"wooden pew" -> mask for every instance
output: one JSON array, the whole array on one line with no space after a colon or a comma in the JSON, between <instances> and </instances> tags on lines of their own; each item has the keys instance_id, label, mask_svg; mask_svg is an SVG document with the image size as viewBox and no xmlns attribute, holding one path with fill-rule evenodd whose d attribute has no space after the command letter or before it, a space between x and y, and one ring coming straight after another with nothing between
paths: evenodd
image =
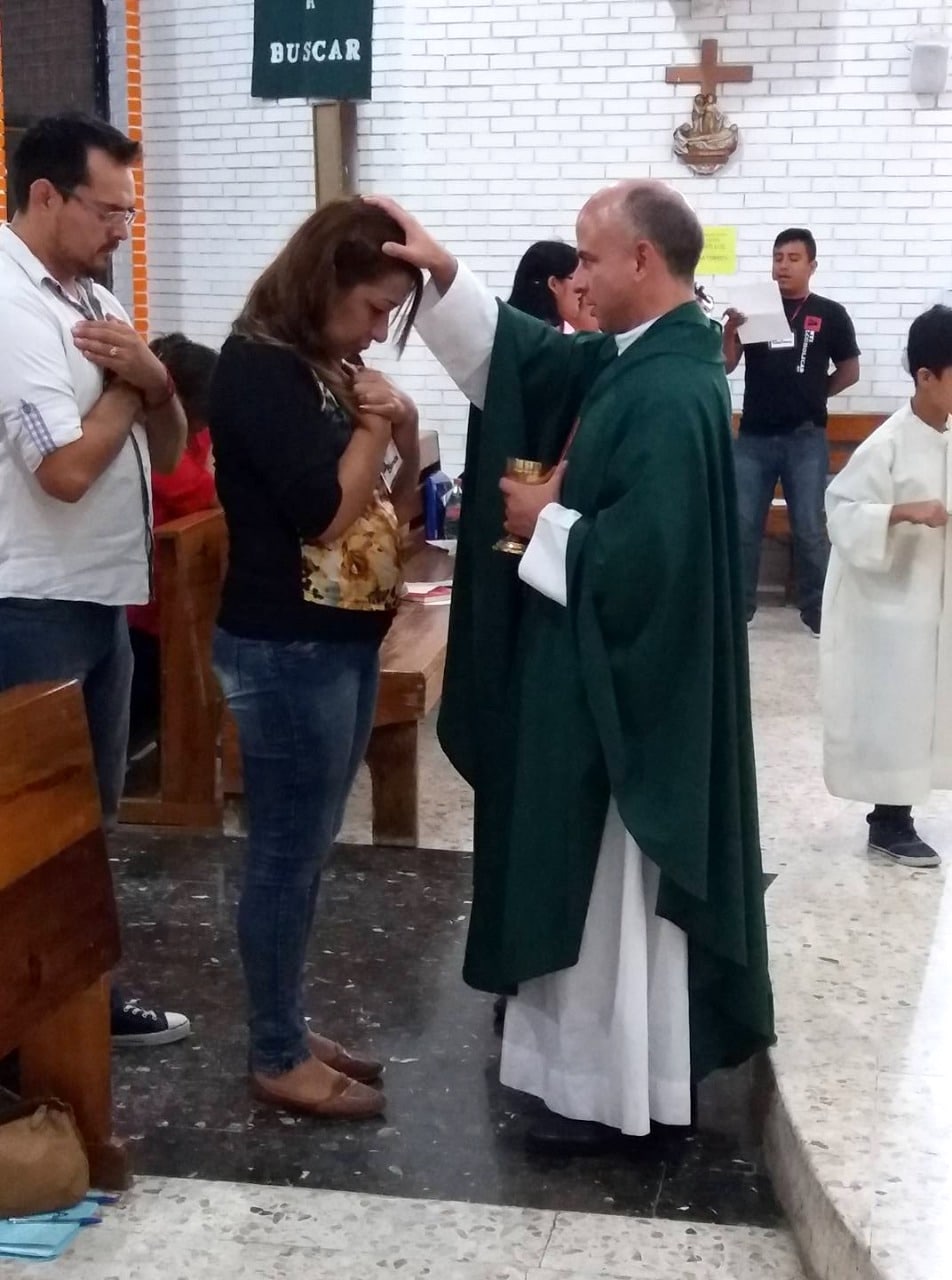
<instances>
[{"instance_id":1,"label":"wooden pew","mask_svg":"<svg viewBox=\"0 0 952 1280\"><path fill-rule=\"evenodd\" d=\"M93 1185L119 1190L129 1183L126 1150L112 1135L111 1112L109 993L108 975L121 954L117 917L83 701L78 684L26 686L0 695L0 1059L17 1049L23 1098L55 1096L71 1105L88 1150Z\"/></svg>"},{"instance_id":2,"label":"wooden pew","mask_svg":"<svg viewBox=\"0 0 952 1280\"><path fill-rule=\"evenodd\" d=\"M374 727L366 759L372 783L372 843L385 846L417 847L419 840L419 725L437 704L441 696L448 631L449 606L426 607L404 601L400 608L380 652L381 673ZM425 478L439 467L438 442L432 432L430 441L421 440L421 473L415 508L404 541L406 581L440 581L451 577L453 563L445 553L425 544L423 493Z\"/></svg>"},{"instance_id":3,"label":"wooden pew","mask_svg":"<svg viewBox=\"0 0 952 1280\"><path fill-rule=\"evenodd\" d=\"M158 788L150 795L125 796L120 807L119 822L204 828L220 827L223 809L218 777L217 748L221 716L221 693L211 665L211 644L227 557L227 532L222 511L209 511L176 520L155 529L155 573L160 612L160 674L161 684Z\"/></svg>"},{"instance_id":4,"label":"wooden pew","mask_svg":"<svg viewBox=\"0 0 952 1280\"><path fill-rule=\"evenodd\" d=\"M156 565L161 617L160 627L161 707L159 783L154 795L125 797L120 808L121 822L215 828L221 826L224 797L242 794L241 770L236 731L231 717L222 713L220 692L211 667L211 641L227 556L227 532L222 512L205 512L156 529ZM415 845L418 837L418 724L437 703L441 692L449 610L404 605L381 651L382 674L374 738L368 756L374 795L375 843ZM437 580L449 576L448 557L424 544L422 490L425 478L439 467L438 437L432 430L421 432L421 471L416 511L404 536L409 580ZM221 769L218 765L219 735L221 740Z\"/></svg>"},{"instance_id":5,"label":"wooden pew","mask_svg":"<svg viewBox=\"0 0 952 1280\"><path fill-rule=\"evenodd\" d=\"M429 607L403 602L381 650L381 675L374 727L367 756L372 785L374 845L417 847L419 840L419 726L441 697L448 629L449 606ZM407 561L406 572L409 581L440 581L453 575L447 555L436 549L425 546Z\"/></svg>"}]
</instances>

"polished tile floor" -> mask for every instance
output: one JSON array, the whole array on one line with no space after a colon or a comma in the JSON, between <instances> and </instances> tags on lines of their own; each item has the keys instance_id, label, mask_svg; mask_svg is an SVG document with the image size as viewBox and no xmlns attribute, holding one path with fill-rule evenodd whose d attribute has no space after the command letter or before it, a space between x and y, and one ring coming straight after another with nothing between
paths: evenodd
<instances>
[{"instance_id":1,"label":"polished tile floor","mask_svg":"<svg viewBox=\"0 0 952 1280\"><path fill-rule=\"evenodd\" d=\"M248 1109L241 1084L239 997L229 941L237 848L172 842L147 834L129 836L118 858L133 977L148 990L176 998L196 1017L196 1041L165 1064L150 1057L121 1063L116 1083L145 1170L381 1192L392 1196L484 1201L555 1214L554 1240L569 1210L637 1216L592 1219L594 1233L621 1231L624 1243L610 1251L580 1243L574 1255L545 1250L531 1275L688 1276L770 1275L759 1251L780 1241L781 1266L795 1266L763 1169L758 1120L760 1093L752 1073L715 1080L705 1092L698 1135L667 1134L613 1162L532 1162L521 1151L521 1132L532 1103L499 1089L487 1000L463 988L457 977L466 909L467 860L468 841L469 793L445 766L431 733L426 739L422 842L435 852L412 854L344 847L329 878L325 922L314 953L314 1012L336 1033L357 1025L389 1058L387 1123L362 1133L302 1131L302 1123ZM765 867L778 877L768 896L780 1040L772 1058L801 1168L790 1184L801 1230L822 1280L873 1276L899 1280L946 1280L952 1273L952 1234L944 1222L952 1154L948 1044L952 1041L952 899L945 870L911 873L865 853L865 806L829 798L822 784L817 683L818 647L791 611L766 607L750 632ZM952 800L939 794L920 814L923 834L952 855ZM357 845L369 839L369 795L361 783L348 814L345 837ZM661 1266L644 1240L689 1242L699 1261ZM203 1075L218 1072L214 1105ZM725 1261L736 1244L747 1262ZM205 1127L216 1151L195 1140ZM480 1270L460 1276L523 1275Z\"/></svg>"},{"instance_id":2,"label":"polished tile floor","mask_svg":"<svg viewBox=\"0 0 952 1280\"><path fill-rule=\"evenodd\" d=\"M614 1156L580 1161L528 1158L522 1134L537 1104L500 1086L491 999L464 986L460 972L468 908L470 856L464 853L340 846L328 870L306 978L313 1024L328 1034L371 1048L386 1062L387 1115L383 1121L330 1126L256 1105L247 1097L242 987L235 949L233 919L242 842L126 830L113 847L126 950L123 978L131 989L189 1013L195 1028L191 1040L152 1052L128 1050L115 1058L116 1125L132 1139L136 1168L147 1174L311 1186L398 1196L467 1200L540 1209L623 1213L772 1227L782 1219L763 1169L760 1147L757 1072L754 1067L715 1076L701 1088L699 1132L662 1131Z\"/></svg>"},{"instance_id":3,"label":"polished tile floor","mask_svg":"<svg viewBox=\"0 0 952 1280\"><path fill-rule=\"evenodd\" d=\"M116 1057L117 1116L144 1177L101 1228L86 1231L63 1262L40 1268L0 1263L0 1277L61 1274L87 1280L173 1280L184 1276L358 1279L378 1274L438 1280L640 1280L803 1280L804 1275L764 1171L760 1121L765 1091L756 1068L715 1078L702 1089L697 1133L661 1132L612 1158L573 1162L529 1158L521 1143L532 1101L500 1088L489 998L464 987L458 974L468 905L470 796L442 759L430 725L424 743L423 851L369 849L369 793L361 780L324 888L323 913L311 952L308 980L315 1024L376 1049L387 1061L388 1114L383 1122L327 1127L255 1106L245 1092L240 980L234 953L232 922L242 842L128 830L113 847L126 943L125 975L133 988L192 1015L196 1034L183 1045ZM949 1066L952 903L945 871L909 873L865 853L863 807L829 798L822 785L816 691L818 647L790 610L763 608L750 631L765 867L778 876L768 895L780 1038L773 1060L798 1147L839 1227L859 1244L849 1257L817 1221L801 1220L821 1279L948 1280L952 1265L944 1216L952 1157ZM923 832L952 856L952 802L940 796L922 812Z\"/></svg>"}]
</instances>

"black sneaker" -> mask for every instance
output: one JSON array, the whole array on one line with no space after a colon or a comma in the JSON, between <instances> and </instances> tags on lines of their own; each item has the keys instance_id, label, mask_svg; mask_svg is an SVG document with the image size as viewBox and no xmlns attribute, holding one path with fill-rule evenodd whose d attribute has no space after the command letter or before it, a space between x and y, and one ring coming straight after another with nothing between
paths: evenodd
<instances>
[{"instance_id":1,"label":"black sneaker","mask_svg":"<svg viewBox=\"0 0 952 1280\"><path fill-rule=\"evenodd\" d=\"M801 613L801 619L804 624L811 632L815 638L819 638L821 629L821 615L819 610L807 610Z\"/></svg>"},{"instance_id":2,"label":"black sneaker","mask_svg":"<svg viewBox=\"0 0 952 1280\"><path fill-rule=\"evenodd\" d=\"M161 1012L143 1007L134 999L128 999L111 1011L111 1037L113 1046L120 1047L161 1046L176 1042L187 1037L191 1030L190 1022L184 1015L174 1012Z\"/></svg>"},{"instance_id":3,"label":"black sneaker","mask_svg":"<svg viewBox=\"0 0 952 1280\"><path fill-rule=\"evenodd\" d=\"M882 854L905 866L923 868L936 867L941 864L941 859L937 852L919 837L911 818L895 822L871 822L869 833L869 849Z\"/></svg>"}]
</instances>

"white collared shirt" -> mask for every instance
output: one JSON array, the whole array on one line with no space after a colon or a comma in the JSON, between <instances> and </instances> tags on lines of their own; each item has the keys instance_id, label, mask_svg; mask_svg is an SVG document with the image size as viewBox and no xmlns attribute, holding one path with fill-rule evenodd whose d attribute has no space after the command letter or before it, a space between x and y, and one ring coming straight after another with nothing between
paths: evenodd
<instances>
[{"instance_id":1,"label":"white collared shirt","mask_svg":"<svg viewBox=\"0 0 952 1280\"><path fill-rule=\"evenodd\" d=\"M615 340L619 355L623 355L656 321L657 317L655 317L650 320L639 325L630 330L620 334L615 334Z\"/></svg>"},{"instance_id":2,"label":"white collared shirt","mask_svg":"<svg viewBox=\"0 0 952 1280\"><path fill-rule=\"evenodd\" d=\"M147 506L151 489L147 439L143 427L134 427L142 468L131 435L116 458L77 503L61 502L45 493L34 474L46 456L82 437L82 420L103 393L103 373L76 349L71 335L75 324L98 313L129 321L120 303L107 289L84 281L77 296L70 299L9 225L0 226L0 596L87 601L111 606L148 602Z\"/></svg>"}]
</instances>

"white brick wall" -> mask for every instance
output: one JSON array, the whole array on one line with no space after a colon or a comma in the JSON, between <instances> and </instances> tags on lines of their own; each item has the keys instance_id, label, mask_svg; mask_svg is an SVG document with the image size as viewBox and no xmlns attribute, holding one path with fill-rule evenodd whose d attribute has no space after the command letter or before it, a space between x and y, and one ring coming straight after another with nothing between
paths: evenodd
<instances>
[{"instance_id":1,"label":"white brick wall","mask_svg":"<svg viewBox=\"0 0 952 1280\"><path fill-rule=\"evenodd\" d=\"M388 192L407 203L502 293L524 247L536 237L571 236L575 212L592 189L617 178L650 174L678 184L706 223L739 226L740 281L764 275L775 231L793 223L811 226L821 247L816 289L842 301L854 317L864 353L862 381L838 408L891 410L906 389L898 359L909 320L952 283L952 96L920 102L907 89L909 45L916 35L942 27L946 11L918 0L727 0L724 16L691 20L689 0L376 0L374 102L360 109L361 186ZM153 325L183 328L196 337L220 343L251 280L290 231L314 207L310 109L304 102L260 103L249 98L253 0L148 0L142 15ZM717 36L723 60L754 64L753 84L727 86L721 101L745 139L737 157L718 178L692 177L671 156L671 131L690 114L691 87L665 85L663 68L674 62L696 62L700 37ZM465 411L460 398L425 352L414 344L399 369L429 425L439 427L446 463L460 465ZM725 298L729 282L716 281L714 295Z\"/></svg>"}]
</instances>

